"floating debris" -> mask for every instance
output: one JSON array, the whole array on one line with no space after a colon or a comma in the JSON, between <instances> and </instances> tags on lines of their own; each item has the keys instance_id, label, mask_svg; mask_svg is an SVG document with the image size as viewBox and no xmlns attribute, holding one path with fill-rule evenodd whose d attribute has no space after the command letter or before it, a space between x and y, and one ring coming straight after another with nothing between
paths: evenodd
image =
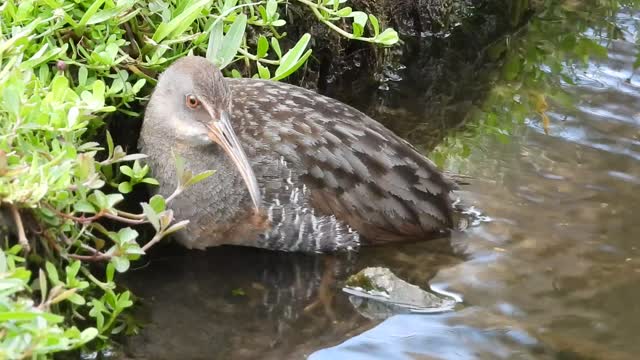
<instances>
[{"instance_id":1,"label":"floating debris","mask_svg":"<svg viewBox=\"0 0 640 360\"><path fill-rule=\"evenodd\" d=\"M420 313L424 314L433 313L440 313L454 310L455 306L461 300L440 292L428 291L402 280L386 268L378 267L370 267L363 270L348 279L343 291L351 295L349 299L359 313L368 318L375 319L384 319L399 313Z\"/></svg>"}]
</instances>

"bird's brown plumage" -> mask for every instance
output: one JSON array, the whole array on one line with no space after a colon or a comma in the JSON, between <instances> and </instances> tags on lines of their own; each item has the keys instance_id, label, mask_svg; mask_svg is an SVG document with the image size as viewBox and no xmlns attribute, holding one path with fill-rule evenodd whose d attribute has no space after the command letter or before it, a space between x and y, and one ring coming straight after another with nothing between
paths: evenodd
<instances>
[{"instance_id":1,"label":"bird's brown plumage","mask_svg":"<svg viewBox=\"0 0 640 360\"><path fill-rule=\"evenodd\" d=\"M301 180L310 188L313 206L323 213L332 214L350 225L370 241L377 242L423 238L439 230L452 227L449 193L452 186L429 160L417 152L414 147L359 111L335 100L292 85L255 80L228 80L233 96L233 118L238 134L248 145L277 153L299 168ZM245 114L255 113L250 121ZM274 105L269 99L279 99Z\"/></svg>"},{"instance_id":2,"label":"bird's brown plumage","mask_svg":"<svg viewBox=\"0 0 640 360\"><path fill-rule=\"evenodd\" d=\"M253 79L226 79L230 95L231 123L248 157L262 191L262 207L272 227L254 239L246 239L245 244L286 250L320 251L357 246L361 240L376 243L393 241L425 239L452 227L452 209L449 194L453 186L438 170L435 165L408 143L356 109L332 99L292 85ZM192 199L207 201L201 207L229 207L212 211L201 211L221 215L216 219L193 210L182 212L204 230L208 226L197 218L208 218L207 222L250 224L246 210L250 208L247 197L233 202L226 198L225 190L217 187L214 196L210 194L214 176L208 183L195 188ZM152 161L157 163L165 161L158 148L167 148L166 131L154 130L154 126L162 127L162 121L158 121L158 108L147 114L141 140ZM197 152L183 141L176 147L183 148L188 162L196 164L196 168L211 168L226 172L234 172L214 144ZM192 80L196 85L201 79L198 74L218 70L202 58L190 58L183 63L184 71L172 71L173 76L197 77ZM242 186L236 181L228 181L229 186ZM231 243L244 243L239 239L227 239ZM163 106L152 99L150 106ZM171 174L156 174L160 179ZM220 177L224 182L225 176L234 176L225 173Z\"/></svg>"}]
</instances>

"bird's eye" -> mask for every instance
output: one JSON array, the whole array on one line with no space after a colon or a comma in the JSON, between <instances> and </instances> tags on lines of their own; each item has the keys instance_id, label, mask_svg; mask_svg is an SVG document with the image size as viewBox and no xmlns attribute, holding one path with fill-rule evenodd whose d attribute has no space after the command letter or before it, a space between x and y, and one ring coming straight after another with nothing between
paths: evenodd
<instances>
[{"instance_id":1,"label":"bird's eye","mask_svg":"<svg viewBox=\"0 0 640 360\"><path fill-rule=\"evenodd\" d=\"M198 107L200 105L200 101L199 100L195 95L190 94L186 96L186 105L190 108L194 109Z\"/></svg>"}]
</instances>

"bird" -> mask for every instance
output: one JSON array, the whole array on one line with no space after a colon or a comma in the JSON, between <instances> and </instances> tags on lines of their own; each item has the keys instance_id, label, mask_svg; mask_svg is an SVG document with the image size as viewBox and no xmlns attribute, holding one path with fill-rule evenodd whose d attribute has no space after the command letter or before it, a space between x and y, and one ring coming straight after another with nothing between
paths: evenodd
<instances>
[{"instance_id":1,"label":"bird","mask_svg":"<svg viewBox=\"0 0 640 360\"><path fill-rule=\"evenodd\" d=\"M177 233L176 240L187 248L198 249L222 245L240 245L275 250L314 253L356 250L362 246L431 239L448 234L453 226L453 210L451 192L457 187L432 162L409 143L357 109L333 99L303 88L282 82L247 78L225 78L220 69L203 56L186 56L175 61L161 74L147 104L138 142L139 149L146 154L154 176L161 184L155 191L167 198L178 185L172 156L180 155L193 173L214 170L214 175L192 186L170 201L169 205L176 218L189 220L187 227Z\"/></svg>"}]
</instances>

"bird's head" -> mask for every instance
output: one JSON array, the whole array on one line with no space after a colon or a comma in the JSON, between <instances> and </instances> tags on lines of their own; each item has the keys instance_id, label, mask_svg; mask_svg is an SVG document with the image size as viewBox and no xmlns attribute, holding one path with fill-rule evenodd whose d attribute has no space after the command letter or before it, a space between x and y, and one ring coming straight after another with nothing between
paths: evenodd
<instances>
[{"instance_id":1,"label":"bird's head","mask_svg":"<svg viewBox=\"0 0 640 360\"><path fill-rule=\"evenodd\" d=\"M206 59L202 57L188 56L177 61L168 68L160 77L146 111L145 122L151 122L151 126L168 126L172 127L172 133L183 146L214 146L212 142L220 146L229 157L237 168L247 186L254 205L258 209L261 201L261 197L256 178L250 164L232 127L230 119L231 101L231 92L222 74L218 68Z\"/></svg>"}]
</instances>

